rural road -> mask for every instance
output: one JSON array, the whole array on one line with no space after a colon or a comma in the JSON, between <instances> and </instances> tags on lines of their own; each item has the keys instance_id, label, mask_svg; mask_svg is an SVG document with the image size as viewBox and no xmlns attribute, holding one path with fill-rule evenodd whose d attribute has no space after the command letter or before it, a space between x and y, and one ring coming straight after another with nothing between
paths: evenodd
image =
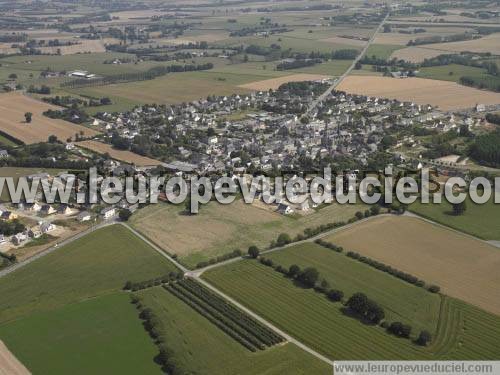
<instances>
[{"instance_id":1,"label":"rural road","mask_svg":"<svg viewBox=\"0 0 500 375\"><path fill-rule=\"evenodd\" d=\"M327 90L311 103L304 115L306 116L310 114L322 101L326 99L337 86L351 73L355 66L364 56L366 52L375 39L377 35L389 16L389 12L381 22L373 34L370 39L356 58L345 72L329 86Z\"/></svg>"}]
</instances>

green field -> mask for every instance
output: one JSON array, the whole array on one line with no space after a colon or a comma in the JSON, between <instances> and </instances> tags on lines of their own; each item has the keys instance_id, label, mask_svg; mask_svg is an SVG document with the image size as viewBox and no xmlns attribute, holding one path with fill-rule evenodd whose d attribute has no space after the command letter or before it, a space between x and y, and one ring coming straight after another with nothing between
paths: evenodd
<instances>
[{"instance_id":1,"label":"green field","mask_svg":"<svg viewBox=\"0 0 500 375\"><path fill-rule=\"evenodd\" d=\"M457 82L459 82L460 78L464 76L472 77L481 80L485 80L496 82L500 85L500 77L493 76L488 74L485 69L461 65L455 64L452 64L444 66L428 67L424 67L419 70L418 77Z\"/></svg>"},{"instance_id":2,"label":"green field","mask_svg":"<svg viewBox=\"0 0 500 375\"><path fill-rule=\"evenodd\" d=\"M265 350L252 353L222 331L186 304L162 288L157 287L140 292L144 305L152 309L160 319L166 331L166 345L172 349L181 366L189 373L204 374L239 374L243 375L258 374L283 374L287 373L300 374L328 374L332 372L328 365L308 354L292 344L279 345Z\"/></svg>"},{"instance_id":3,"label":"green field","mask_svg":"<svg viewBox=\"0 0 500 375\"><path fill-rule=\"evenodd\" d=\"M342 205L334 204L328 205L313 213L303 216L285 216L265 208L236 201L230 205L224 205L212 202L201 208L198 215L184 215L184 206L165 204L151 205L140 210L131 217L131 225L168 252L177 254L181 261L189 267L195 267L197 263L232 251L237 248L245 252L249 246L254 244L264 249L282 232L288 233L292 237L300 233L305 229L332 222L345 221L353 217L356 211L362 210L362 206L356 205Z\"/></svg>"},{"instance_id":4,"label":"green field","mask_svg":"<svg viewBox=\"0 0 500 375\"><path fill-rule=\"evenodd\" d=\"M326 279L332 287L343 291L347 297L357 292L362 292L385 308L386 319L390 321L399 321L409 323L417 331L424 329L434 332L437 328L440 304L440 297L421 288L409 284L385 273L369 267L344 255L313 243L307 243L294 246L287 249L270 254L269 258L288 269L293 264L299 265L303 269L307 267L315 267L319 272L321 277Z\"/></svg>"},{"instance_id":5,"label":"green field","mask_svg":"<svg viewBox=\"0 0 500 375\"><path fill-rule=\"evenodd\" d=\"M402 46L393 45L379 44L371 44L366 53L366 56L373 57L371 56L376 56L377 58L384 59L389 59L389 58L393 52L397 50L402 48Z\"/></svg>"},{"instance_id":6,"label":"green field","mask_svg":"<svg viewBox=\"0 0 500 375\"><path fill-rule=\"evenodd\" d=\"M382 328L366 325L341 313L341 304L328 301L325 296L309 289L305 289L294 286L291 281L279 273L253 260L245 260L212 270L204 274L204 278L232 297L311 347L334 359L385 360L406 359L495 359L500 356L500 348L498 344L500 337L500 318L457 300L444 296L437 333L433 332L434 340L430 347L422 348L405 339L400 339L386 333Z\"/></svg>"},{"instance_id":7,"label":"green field","mask_svg":"<svg viewBox=\"0 0 500 375\"><path fill-rule=\"evenodd\" d=\"M444 198L441 204L422 204L418 200L408 208L417 214L439 223L486 240L500 240L500 225L499 206L491 199L485 204L479 205L474 203L468 198L466 202L467 206L465 213L459 217L452 214L452 205Z\"/></svg>"},{"instance_id":8,"label":"green field","mask_svg":"<svg viewBox=\"0 0 500 375\"><path fill-rule=\"evenodd\" d=\"M162 374L161 368L152 360L159 352L141 324L137 311L131 303L128 295L124 293L115 293L72 304L47 312L38 313L0 326L0 337L8 347L29 370L36 374L105 374Z\"/></svg>"},{"instance_id":9,"label":"green field","mask_svg":"<svg viewBox=\"0 0 500 375\"><path fill-rule=\"evenodd\" d=\"M0 323L5 322L38 312L50 310L93 297L114 292L121 289L127 280L142 281L167 274L176 269L171 263L121 225L113 225L96 231L73 242L1 279L0 284L0 294L2 298L0 302Z\"/></svg>"}]
</instances>

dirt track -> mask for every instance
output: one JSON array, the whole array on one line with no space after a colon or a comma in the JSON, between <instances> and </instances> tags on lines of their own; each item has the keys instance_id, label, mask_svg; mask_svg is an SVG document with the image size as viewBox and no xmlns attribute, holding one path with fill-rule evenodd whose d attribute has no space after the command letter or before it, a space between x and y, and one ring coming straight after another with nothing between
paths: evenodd
<instances>
[{"instance_id":1,"label":"dirt track","mask_svg":"<svg viewBox=\"0 0 500 375\"><path fill-rule=\"evenodd\" d=\"M28 370L9 350L0 339L0 375L25 375L32 374Z\"/></svg>"}]
</instances>

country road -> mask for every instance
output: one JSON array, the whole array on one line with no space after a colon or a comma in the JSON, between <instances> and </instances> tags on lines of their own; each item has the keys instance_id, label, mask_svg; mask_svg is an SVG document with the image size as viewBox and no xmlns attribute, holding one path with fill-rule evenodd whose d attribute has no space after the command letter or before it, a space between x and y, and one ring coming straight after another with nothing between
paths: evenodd
<instances>
[{"instance_id":1,"label":"country road","mask_svg":"<svg viewBox=\"0 0 500 375\"><path fill-rule=\"evenodd\" d=\"M375 39L377 35L389 16L389 12L381 22L373 34L370 39L359 54L346 71L329 86L327 90L311 103L304 115L306 116L310 114L320 103L324 101L339 84L351 73L355 66L364 56L366 52Z\"/></svg>"}]
</instances>

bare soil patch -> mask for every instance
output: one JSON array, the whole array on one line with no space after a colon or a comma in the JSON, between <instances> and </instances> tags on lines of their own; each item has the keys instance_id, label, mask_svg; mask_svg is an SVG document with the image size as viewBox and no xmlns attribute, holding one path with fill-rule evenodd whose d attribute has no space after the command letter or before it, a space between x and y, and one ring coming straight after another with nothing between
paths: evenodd
<instances>
[{"instance_id":1,"label":"bare soil patch","mask_svg":"<svg viewBox=\"0 0 500 375\"><path fill-rule=\"evenodd\" d=\"M500 283L500 251L494 247L475 239L432 224L418 218L406 217L380 217L340 231L326 239L341 246L347 250L354 251L414 275L426 281L440 286L444 293L463 300L496 314L500 314L500 298L498 298L498 287Z\"/></svg>"},{"instance_id":2,"label":"bare soil patch","mask_svg":"<svg viewBox=\"0 0 500 375\"><path fill-rule=\"evenodd\" d=\"M93 136L100 133L84 126L74 124L63 120L53 119L44 116L43 112L49 109L58 109L60 108L36 100L20 93L14 93L0 94L0 112L2 115L0 118L0 130L28 144L39 142L46 141L50 135L56 135L59 139L64 141L69 138L82 131L85 136ZM31 123L26 123L24 115L27 111L33 114Z\"/></svg>"},{"instance_id":3,"label":"bare soil patch","mask_svg":"<svg viewBox=\"0 0 500 375\"><path fill-rule=\"evenodd\" d=\"M369 76L349 76L338 86L338 90L375 97L382 97L412 102L424 105L429 104L440 107L443 110L453 110L463 108L470 108L479 103L490 105L500 103L500 93L489 92L460 85L454 82L426 79L418 78L396 79L387 77Z\"/></svg>"},{"instance_id":4,"label":"bare soil patch","mask_svg":"<svg viewBox=\"0 0 500 375\"><path fill-rule=\"evenodd\" d=\"M9 350L4 343L0 339L0 375L27 375L32 374L28 370Z\"/></svg>"},{"instance_id":5,"label":"bare soil patch","mask_svg":"<svg viewBox=\"0 0 500 375\"><path fill-rule=\"evenodd\" d=\"M290 82L310 81L321 80L331 78L325 75L311 74L293 74L287 76L258 81L253 82L237 86L239 87L252 90L262 90L277 89L283 84Z\"/></svg>"},{"instance_id":6,"label":"bare soil patch","mask_svg":"<svg viewBox=\"0 0 500 375\"><path fill-rule=\"evenodd\" d=\"M76 143L77 146L102 154L107 153L114 159L134 164L138 166L146 166L159 165L163 162L153 159L139 155L129 151L119 150L112 148L112 146L98 141L88 140Z\"/></svg>"}]
</instances>

